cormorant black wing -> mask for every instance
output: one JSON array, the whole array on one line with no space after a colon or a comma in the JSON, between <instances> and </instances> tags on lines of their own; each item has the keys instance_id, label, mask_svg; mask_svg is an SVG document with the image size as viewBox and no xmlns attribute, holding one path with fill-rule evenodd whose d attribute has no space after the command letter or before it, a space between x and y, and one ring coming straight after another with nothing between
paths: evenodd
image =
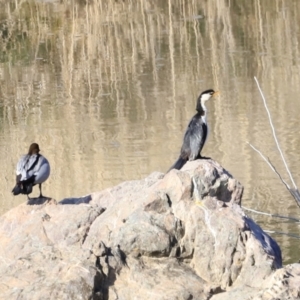
<instances>
[{"instance_id":1,"label":"cormorant black wing","mask_svg":"<svg viewBox=\"0 0 300 300\"><path fill-rule=\"evenodd\" d=\"M185 158L189 160L194 160L198 158L206 140L207 136L207 126L199 115L195 115L192 120L191 120L185 133L184 139L181 151L181 157Z\"/></svg>"}]
</instances>

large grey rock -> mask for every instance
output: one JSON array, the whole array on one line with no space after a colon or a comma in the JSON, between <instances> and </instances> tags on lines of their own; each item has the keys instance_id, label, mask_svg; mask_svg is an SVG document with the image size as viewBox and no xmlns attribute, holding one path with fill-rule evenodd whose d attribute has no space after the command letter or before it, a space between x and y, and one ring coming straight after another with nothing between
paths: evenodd
<instances>
[{"instance_id":1,"label":"large grey rock","mask_svg":"<svg viewBox=\"0 0 300 300\"><path fill-rule=\"evenodd\" d=\"M282 295L296 299L299 295L299 289L296 283L300 278L300 268L296 264L281 269L281 252L278 246L261 228L245 215L240 206L243 188L234 178L217 163L211 160L200 160L187 163L181 171L173 170L169 174L154 173L143 180L126 182L112 188L77 199L73 198L64 199L57 205L52 201L37 205L23 204L2 216L0 220L0 257L2 262L0 266L0 299L6 299L151 299L271 299L270 294L275 297Z\"/></svg>"},{"instance_id":2,"label":"large grey rock","mask_svg":"<svg viewBox=\"0 0 300 300\"><path fill-rule=\"evenodd\" d=\"M73 206L39 205L33 206L23 204L0 217L0 240L1 244L0 253L1 260L0 275L0 299L87 299L81 294L90 292L96 272L94 265L80 248L84 240L89 227L100 213L99 209L88 206Z\"/></svg>"}]
</instances>

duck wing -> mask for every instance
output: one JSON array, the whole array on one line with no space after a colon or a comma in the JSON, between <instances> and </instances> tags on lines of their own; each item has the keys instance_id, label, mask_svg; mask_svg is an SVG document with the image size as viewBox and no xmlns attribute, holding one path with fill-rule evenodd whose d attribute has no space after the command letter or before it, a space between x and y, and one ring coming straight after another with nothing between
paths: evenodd
<instances>
[{"instance_id":1,"label":"duck wing","mask_svg":"<svg viewBox=\"0 0 300 300\"><path fill-rule=\"evenodd\" d=\"M25 155L21 157L17 164L16 173L17 175L21 175L20 181L23 181L28 179L32 177L37 171L37 165L39 161L39 159L41 155L37 154L38 155Z\"/></svg>"}]
</instances>

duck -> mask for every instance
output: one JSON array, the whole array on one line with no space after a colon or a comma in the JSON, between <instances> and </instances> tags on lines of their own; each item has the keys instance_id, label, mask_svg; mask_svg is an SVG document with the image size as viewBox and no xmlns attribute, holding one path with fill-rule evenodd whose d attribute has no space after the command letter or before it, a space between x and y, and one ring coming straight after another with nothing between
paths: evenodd
<instances>
[{"instance_id":1,"label":"duck","mask_svg":"<svg viewBox=\"0 0 300 300\"><path fill-rule=\"evenodd\" d=\"M42 194L42 184L49 178L50 174L50 165L48 160L44 156L40 154L40 149L38 143L32 143L30 146L27 154L22 156L19 160L16 167L16 184L12 191L14 196L21 194L26 194L29 200L29 195L32 191L34 186L38 184L40 193L39 198L45 198Z\"/></svg>"},{"instance_id":2,"label":"duck","mask_svg":"<svg viewBox=\"0 0 300 300\"><path fill-rule=\"evenodd\" d=\"M187 128L185 133L181 150L179 157L175 163L170 168L167 173L173 169L179 170L184 166L187 161L191 161L202 158L201 153L207 139L208 132L206 103L210 98L215 96L219 94L219 91L215 92L213 89L209 89L202 92L199 96L197 100L196 109L197 112L190 121Z\"/></svg>"}]
</instances>

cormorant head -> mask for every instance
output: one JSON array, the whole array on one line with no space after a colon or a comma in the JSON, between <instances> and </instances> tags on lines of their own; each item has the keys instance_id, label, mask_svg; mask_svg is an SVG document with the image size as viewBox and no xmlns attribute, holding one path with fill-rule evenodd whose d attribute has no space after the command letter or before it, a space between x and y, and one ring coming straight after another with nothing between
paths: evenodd
<instances>
[{"instance_id":1,"label":"cormorant head","mask_svg":"<svg viewBox=\"0 0 300 300\"><path fill-rule=\"evenodd\" d=\"M195 109L200 112L206 111L205 110L205 102L211 98L213 96L215 96L219 94L219 92L215 92L213 89L209 89L204 91L203 91L198 98L197 104L197 108Z\"/></svg>"},{"instance_id":2,"label":"cormorant head","mask_svg":"<svg viewBox=\"0 0 300 300\"><path fill-rule=\"evenodd\" d=\"M32 143L29 148L28 155L38 154L40 152L39 145L36 143Z\"/></svg>"}]
</instances>

